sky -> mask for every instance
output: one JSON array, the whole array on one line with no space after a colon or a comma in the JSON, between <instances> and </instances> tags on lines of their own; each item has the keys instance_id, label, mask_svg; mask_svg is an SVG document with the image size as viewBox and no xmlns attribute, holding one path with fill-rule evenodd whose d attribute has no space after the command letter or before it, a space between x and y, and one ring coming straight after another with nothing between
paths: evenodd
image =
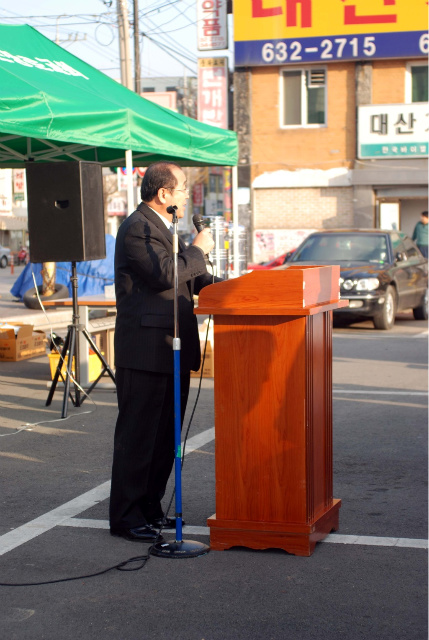
<instances>
[{"instance_id":1,"label":"sky","mask_svg":"<svg viewBox=\"0 0 429 640\"><path fill-rule=\"evenodd\" d=\"M30 24L47 37L54 41L58 40L60 45L78 57L115 79L120 79L120 63L117 33L117 0L40 0L36 3L32 0L0 0L0 24ZM195 0L138 0L139 12L139 30L147 35L140 39L141 63L141 77L182 76L197 75L197 57L223 56L227 55L232 60L232 36L231 27L229 37L230 51L199 52L197 49L196 4ZM133 1L128 0L129 21L133 22ZM134 49L131 24L130 34L131 38L130 46L132 59Z\"/></svg>"}]
</instances>

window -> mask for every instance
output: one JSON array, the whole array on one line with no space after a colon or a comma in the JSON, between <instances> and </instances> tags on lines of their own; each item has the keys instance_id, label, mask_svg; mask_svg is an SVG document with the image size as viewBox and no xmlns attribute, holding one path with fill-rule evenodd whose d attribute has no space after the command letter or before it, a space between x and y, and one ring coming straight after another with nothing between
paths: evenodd
<instances>
[{"instance_id":1,"label":"window","mask_svg":"<svg viewBox=\"0 0 429 640\"><path fill-rule=\"evenodd\" d=\"M411 77L412 91L411 102L428 102L428 64L423 66L411 66Z\"/></svg>"},{"instance_id":2,"label":"window","mask_svg":"<svg viewBox=\"0 0 429 640\"><path fill-rule=\"evenodd\" d=\"M406 93L405 100L407 103L414 102L428 102L428 63L421 63L413 63L407 65L406 86Z\"/></svg>"},{"instance_id":3,"label":"window","mask_svg":"<svg viewBox=\"0 0 429 640\"><path fill-rule=\"evenodd\" d=\"M293 126L326 125L326 70L319 68L313 68L311 69L304 69L282 70L281 75L282 106L281 126Z\"/></svg>"},{"instance_id":4,"label":"window","mask_svg":"<svg viewBox=\"0 0 429 640\"><path fill-rule=\"evenodd\" d=\"M292 262L307 262L329 264L337 264L341 262L368 262L381 263L386 261L387 255L387 250L386 237L381 234L365 234L341 232L339 233L315 234L307 239L301 247L296 250L291 259Z\"/></svg>"}]
</instances>

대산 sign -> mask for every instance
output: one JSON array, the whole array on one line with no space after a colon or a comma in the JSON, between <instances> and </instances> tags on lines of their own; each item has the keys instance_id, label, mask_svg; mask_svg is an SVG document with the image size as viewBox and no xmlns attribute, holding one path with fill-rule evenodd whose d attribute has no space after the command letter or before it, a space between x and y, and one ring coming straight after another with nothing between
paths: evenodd
<instances>
[{"instance_id":1,"label":"\ub300\uc0b0 sign","mask_svg":"<svg viewBox=\"0 0 429 640\"><path fill-rule=\"evenodd\" d=\"M366 105L358 107L358 157L362 159L368 158L428 157L428 139L429 111L428 106L424 103L413 103L411 104Z\"/></svg>"},{"instance_id":2,"label":"\ub300\uc0b0 sign","mask_svg":"<svg viewBox=\"0 0 429 640\"><path fill-rule=\"evenodd\" d=\"M367 60L380 58L425 57L429 52L428 19L427 0L234 0L235 66L272 65L321 62L331 62L347 60Z\"/></svg>"}]
</instances>

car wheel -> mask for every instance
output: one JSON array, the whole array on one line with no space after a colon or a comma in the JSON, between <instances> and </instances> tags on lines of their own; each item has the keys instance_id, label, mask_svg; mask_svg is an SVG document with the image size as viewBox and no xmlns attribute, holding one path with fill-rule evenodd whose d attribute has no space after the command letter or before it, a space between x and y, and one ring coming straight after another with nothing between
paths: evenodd
<instances>
[{"instance_id":1,"label":"car wheel","mask_svg":"<svg viewBox=\"0 0 429 640\"><path fill-rule=\"evenodd\" d=\"M373 317L373 323L375 328L381 330L389 330L393 328L395 320L396 310L396 294L395 290L392 286L388 286L385 293L385 300L381 312Z\"/></svg>"},{"instance_id":2,"label":"car wheel","mask_svg":"<svg viewBox=\"0 0 429 640\"><path fill-rule=\"evenodd\" d=\"M2 256L0 260L0 267L3 268L7 267L8 261L6 256Z\"/></svg>"},{"instance_id":3,"label":"car wheel","mask_svg":"<svg viewBox=\"0 0 429 640\"><path fill-rule=\"evenodd\" d=\"M415 319L418 320L427 320L428 318L428 290L426 290L425 294L421 303L419 306L413 309L413 314Z\"/></svg>"},{"instance_id":4,"label":"car wheel","mask_svg":"<svg viewBox=\"0 0 429 640\"><path fill-rule=\"evenodd\" d=\"M68 287L64 285L56 283L55 286L55 292L50 295L41 295L42 285L38 286L38 290L41 302L57 299L70 297ZM38 298L36 294L36 288L33 287L25 292L23 296L23 301L26 307L32 309L36 309L40 310L41 306Z\"/></svg>"}]
</instances>

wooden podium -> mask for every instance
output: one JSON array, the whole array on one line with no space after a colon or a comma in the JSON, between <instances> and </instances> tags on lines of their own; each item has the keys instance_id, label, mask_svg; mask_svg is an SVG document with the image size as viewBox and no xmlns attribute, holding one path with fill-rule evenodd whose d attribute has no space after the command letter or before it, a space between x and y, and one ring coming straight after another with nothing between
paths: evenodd
<instances>
[{"instance_id":1,"label":"wooden podium","mask_svg":"<svg viewBox=\"0 0 429 640\"><path fill-rule=\"evenodd\" d=\"M332 448L332 309L347 306L347 301L339 300L339 266L292 266L283 270L257 271L204 288L199 297L198 314L214 314L216 513L208 521L212 549L220 550L241 545L255 549L280 548L297 555L309 556L314 550L315 544L339 526L340 500L333 499Z\"/></svg>"}]
</instances>

